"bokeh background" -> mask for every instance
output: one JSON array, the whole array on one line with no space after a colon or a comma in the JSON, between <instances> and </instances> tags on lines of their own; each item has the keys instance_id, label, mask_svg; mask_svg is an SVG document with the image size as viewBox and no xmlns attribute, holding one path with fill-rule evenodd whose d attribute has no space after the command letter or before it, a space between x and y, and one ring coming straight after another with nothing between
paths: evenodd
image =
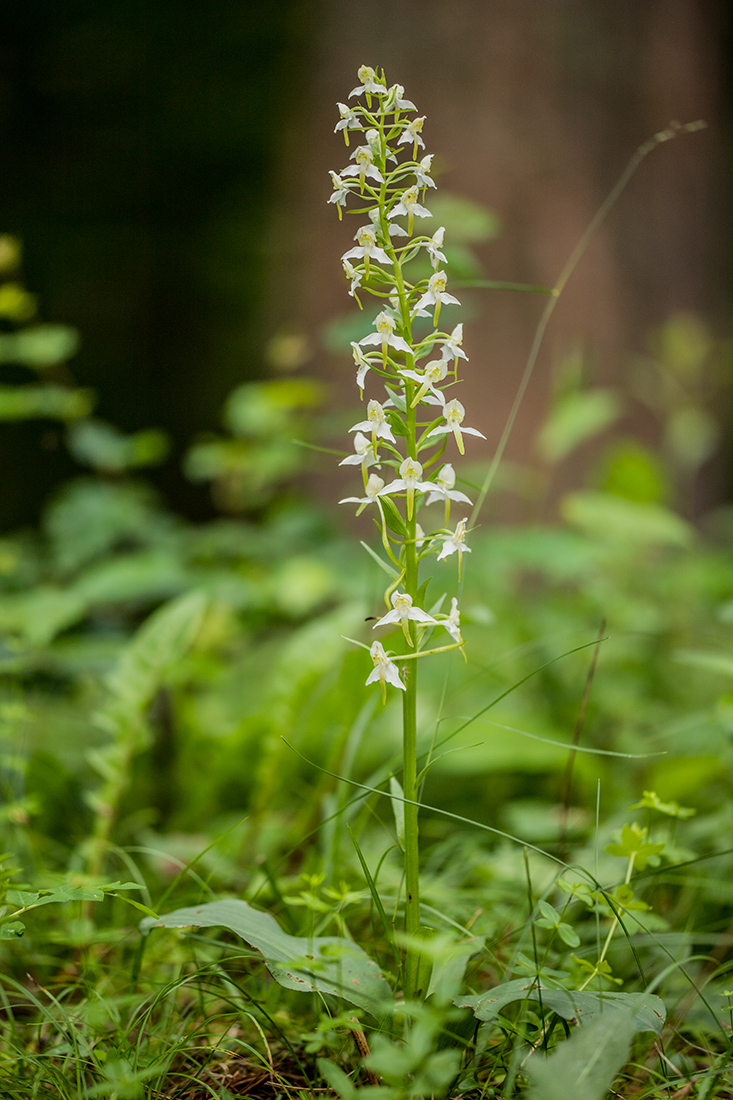
<instances>
[{"instance_id":1,"label":"bokeh background","mask_svg":"<svg viewBox=\"0 0 733 1100\"><path fill-rule=\"evenodd\" d=\"M424 133L441 191L466 197L494 213L493 228L474 246L484 277L550 285L636 147L671 121L707 120L708 129L665 144L645 162L584 257L556 312L508 452L513 462L527 461L559 380L574 370L586 386L620 386L629 397L618 425L644 439L662 430L633 384L666 324L680 318L688 338L713 349L715 367L700 398L719 425L720 437L688 486L684 510L696 516L733 494L726 350L731 326L730 14L720 0L372 0L237 0L4 0L0 17L0 230L23 239L25 283L39 296L41 319L75 326L81 334L81 348L70 364L75 380L98 393L97 414L127 431L162 426L173 440L171 455L153 476L172 506L197 519L212 512L208 488L193 484L181 473L180 457L193 437L218 428L221 405L233 385L286 372L317 376L329 385L328 409L354 402L353 368L331 335L349 304L339 262L356 227L335 218L327 172L347 163L334 105L355 85L358 65L385 66L388 82L399 82L427 119ZM466 347L471 358L463 401L488 438L485 456L495 447L519 382L543 301L528 294L470 291L465 293ZM0 437L0 523L5 530L32 521L48 492L77 469L53 423L4 424ZM582 463L559 473L560 482L582 483Z\"/></svg>"}]
</instances>

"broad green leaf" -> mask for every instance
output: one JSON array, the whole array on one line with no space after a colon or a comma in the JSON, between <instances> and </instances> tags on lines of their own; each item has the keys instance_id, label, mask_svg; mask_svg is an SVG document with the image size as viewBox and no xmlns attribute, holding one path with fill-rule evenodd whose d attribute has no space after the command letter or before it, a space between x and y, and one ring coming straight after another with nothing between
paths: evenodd
<instances>
[{"instance_id":1,"label":"broad green leaf","mask_svg":"<svg viewBox=\"0 0 733 1100\"><path fill-rule=\"evenodd\" d=\"M77 331L69 326L49 324L39 324L14 333L0 335L0 362L21 364L39 370L52 366L65 361L74 355L79 345L79 337Z\"/></svg>"},{"instance_id":2,"label":"broad green leaf","mask_svg":"<svg viewBox=\"0 0 733 1100\"><path fill-rule=\"evenodd\" d=\"M631 1041L637 1029L633 1011L629 1009L611 1009L585 1027L578 1028L567 1042L562 1042L548 1059L536 1051L527 1066L532 1083L526 1100L604 1100L616 1076L628 1059Z\"/></svg>"},{"instance_id":3,"label":"broad green leaf","mask_svg":"<svg viewBox=\"0 0 733 1100\"><path fill-rule=\"evenodd\" d=\"M37 296L27 291L20 283L8 281L0 285L0 318L16 322L28 321L36 313L37 305Z\"/></svg>"},{"instance_id":4,"label":"broad green leaf","mask_svg":"<svg viewBox=\"0 0 733 1100\"><path fill-rule=\"evenodd\" d=\"M554 907L542 898L538 903L538 907L542 914L542 920L546 922L543 927L556 927L560 920L560 915Z\"/></svg>"},{"instance_id":5,"label":"broad green leaf","mask_svg":"<svg viewBox=\"0 0 733 1100\"><path fill-rule=\"evenodd\" d=\"M406 413L406 400L403 392L394 389L385 384L385 388L394 403L396 409L402 413Z\"/></svg>"},{"instance_id":6,"label":"broad green leaf","mask_svg":"<svg viewBox=\"0 0 733 1100\"><path fill-rule=\"evenodd\" d=\"M244 383L232 391L225 404L223 419L226 427L235 434L249 438L268 438L288 430L294 419L302 410L315 408L322 401L323 393L321 385L315 381L301 378Z\"/></svg>"},{"instance_id":7,"label":"broad green leaf","mask_svg":"<svg viewBox=\"0 0 733 1100\"><path fill-rule=\"evenodd\" d=\"M650 1030L660 1035L665 1019L665 1007L661 999L650 994L631 994L615 992L569 991L559 987L551 987L530 979L518 979L498 986L482 995L457 998L454 1002L458 1007L469 1007L481 1022L491 1022L507 1004L527 999L539 1001L565 1019L582 1023L587 1023L602 1013L618 1008L633 1009L636 1031Z\"/></svg>"},{"instance_id":8,"label":"broad green leaf","mask_svg":"<svg viewBox=\"0 0 733 1100\"><path fill-rule=\"evenodd\" d=\"M167 550L151 548L123 554L113 555L92 564L79 576L70 591L87 606L114 603L122 604L131 601L154 601L171 598L191 586L191 576L175 553Z\"/></svg>"},{"instance_id":9,"label":"broad green leaf","mask_svg":"<svg viewBox=\"0 0 733 1100\"><path fill-rule=\"evenodd\" d=\"M621 883L614 889L613 894L614 898L620 903L624 910L648 911L651 907L646 903L639 900L635 900L633 888L627 883Z\"/></svg>"},{"instance_id":10,"label":"broad green leaf","mask_svg":"<svg viewBox=\"0 0 733 1100\"><path fill-rule=\"evenodd\" d=\"M13 921L9 923L0 924L0 940L12 940L21 938L25 931L25 925L19 921Z\"/></svg>"},{"instance_id":11,"label":"broad green leaf","mask_svg":"<svg viewBox=\"0 0 733 1100\"><path fill-rule=\"evenodd\" d=\"M128 469L157 464L165 458L169 449L168 439L164 432L156 429L147 429L127 436L113 426L99 420L88 418L71 426L69 433L69 447L77 460L98 470L114 473Z\"/></svg>"},{"instance_id":12,"label":"broad green leaf","mask_svg":"<svg viewBox=\"0 0 733 1100\"><path fill-rule=\"evenodd\" d=\"M392 998L391 991L378 966L356 943L340 937L296 937L285 933L271 914L252 908L242 899L228 899L199 906L180 909L156 919L146 918L140 924L141 931L147 933L154 927L176 928L189 927L227 927L262 954L269 971L278 983L286 988L303 992L317 991L340 997L374 1014Z\"/></svg>"},{"instance_id":13,"label":"broad green leaf","mask_svg":"<svg viewBox=\"0 0 733 1100\"><path fill-rule=\"evenodd\" d=\"M700 668L729 677L733 675L733 658L726 653L697 650L679 650L674 655L674 660L691 666Z\"/></svg>"},{"instance_id":14,"label":"broad green leaf","mask_svg":"<svg viewBox=\"0 0 733 1100\"><path fill-rule=\"evenodd\" d=\"M606 389L587 390L567 393L557 401L539 435L537 443L540 454L545 461L552 463L561 461L578 447L604 430L617 420L621 412L620 399L614 391Z\"/></svg>"},{"instance_id":15,"label":"broad green leaf","mask_svg":"<svg viewBox=\"0 0 733 1100\"><path fill-rule=\"evenodd\" d=\"M149 489L141 485L107 482L89 478L79 478L65 485L46 510L44 527L51 540L55 562L62 571L71 571L111 550L123 541L127 549L150 543L157 536L170 530L171 520L156 508L154 498Z\"/></svg>"},{"instance_id":16,"label":"broad green leaf","mask_svg":"<svg viewBox=\"0 0 733 1100\"><path fill-rule=\"evenodd\" d=\"M557 924L557 933L561 940L567 945L572 948L578 947L580 943L580 938L578 934L572 926L564 921Z\"/></svg>"},{"instance_id":17,"label":"broad green leaf","mask_svg":"<svg viewBox=\"0 0 733 1100\"><path fill-rule=\"evenodd\" d=\"M686 547L693 541L694 533L690 525L673 512L659 505L626 500L612 494L588 490L569 494L562 501L561 510L565 519L573 525L611 545L623 545L631 550L646 545Z\"/></svg>"},{"instance_id":18,"label":"broad green leaf","mask_svg":"<svg viewBox=\"0 0 733 1100\"><path fill-rule=\"evenodd\" d=\"M357 1091L350 1077L336 1064L324 1058L319 1058L317 1062L319 1071L332 1090L343 1100L356 1100Z\"/></svg>"},{"instance_id":19,"label":"broad green leaf","mask_svg":"<svg viewBox=\"0 0 733 1100\"><path fill-rule=\"evenodd\" d=\"M661 503L670 496L667 471L664 467L660 457L634 440L622 439L613 442L604 455L602 469L597 482L598 488L625 499L645 503Z\"/></svg>"},{"instance_id":20,"label":"broad green leaf","mask_svg":"<svg viewBox=\"0 0 733 1100\"><path fill-rule=\"evenodd\" d=\"M490 1022L498 1016L502 1008L511 1003L524 1000L537 998L537 990L536 983L531 979L516 979L507 983L502 984L481 995L460 997L455 999L454 1004L458 1007L466 1007L471 1008L477 1018L483 1022ZM544 997L544 987L542 987L542 996Z\"/></svg>"},{"instance_id":21,"label":"broad green leaf","mask_svg":"<svg viewBox=\"0 0 733 1100\"><path fill-rule=\"evenodd\" d=\"M657 996L645 993L597 992L588 990L578 991L568 991L560 989L542 991L543 1002L565 1019L587 1024L598 1016L605 1014L617 1008L627 1009L633 1013L635 1032L651 1031L660 1036L666 1017L664 1002Z\"/></svg>"},{"instance_id":22,"label":"broad green leaf","mask_svg":"<svg viewBox=\"0 0 733 1100\"><path fill-rule=\"evenodd\" d=\"M51 889L35 892L20 890L7 890L7 901L16 906L23 909L34 908L53 903L63 903L73 901L100 901L104 900L105 893L124 890L139 890L140 886L136 883L115 882L94 886L76 886L69 884L62 884Z\"/></svg>"},{"instance_id":23,"label":"broad green leaf","mask_svg":"<svg viewBox=\"0 0 733 1100\"><path fill-rule=\"evenodd\" d=\"M19 420L36 418L72 420L88 416L92 409L94 401L91 391L87 390L69 388L53 384L45 385L28 384L19 386L0 385L0 420Z\"/></svg>"},{"instance_id":24,"label":"broad green leaf","mask_svg":"<svg viewBox=\"0 0 733 1100\"><path fill-rule=\"evenodd\" d=\"M70 590L43 585L29 591L5 596L0 607L0 630L21 637L28 645L43 647L62 631L82 619L86 612L87 606L82 596Z\"/></svg>"}]
</instances>

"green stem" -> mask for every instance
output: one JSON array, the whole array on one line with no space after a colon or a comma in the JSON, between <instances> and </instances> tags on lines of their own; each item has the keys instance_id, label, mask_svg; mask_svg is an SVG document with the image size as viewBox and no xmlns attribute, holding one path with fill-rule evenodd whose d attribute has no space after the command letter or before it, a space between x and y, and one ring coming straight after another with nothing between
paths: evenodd
<instances>
[{"instance_id":1,"label":"green stem","mask_svg":"<svg viewBox=\"0 0 733 1100\"><path fill-rule=\"evenodd\" d=\"M419 964L419 956L410 943L420 927L420 907L417 764L417 681L418 661L414 661L402 666L406 689L403 695L403 787L404 799L405 931L408 937L405 964L404 994L407 1000L413 999L419 992L417 988ZM418 566L415 539L415 517L408 522L408 539L406 547L405 591L416 599L418 584Z\"/></svg>"}]
</instances>

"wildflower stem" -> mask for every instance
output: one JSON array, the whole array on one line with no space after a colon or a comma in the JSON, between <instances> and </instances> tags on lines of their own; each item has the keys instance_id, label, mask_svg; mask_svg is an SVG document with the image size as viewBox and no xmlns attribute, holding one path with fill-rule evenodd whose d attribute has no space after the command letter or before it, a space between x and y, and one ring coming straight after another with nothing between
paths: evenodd
<instances>
[{"instance_id":1,"label":"wildflower stem","mask_svg":"<svg viewBox=\"0 0 733 1100\"><path fill-rule=\"evenodd\" d=\"M404 993L407 1000L413 999L418 993L417 984L419 956L411 946L411 941L420 926L420 904L417 781L417 662L413 662L408 666L403 666L403 673L406 690L403 695L403 788L404 798L405 931L408 937L408 944L405 961ZM405 592L414 598L418 595L418 566L415 536L415 517L407 521L408 541L405 547Z\"/></svg>"}]
</instances>

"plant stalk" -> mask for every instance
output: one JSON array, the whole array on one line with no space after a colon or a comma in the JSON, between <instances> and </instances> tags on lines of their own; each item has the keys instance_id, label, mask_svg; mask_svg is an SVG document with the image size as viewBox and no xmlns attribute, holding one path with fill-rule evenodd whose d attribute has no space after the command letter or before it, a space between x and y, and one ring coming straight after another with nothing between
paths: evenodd
<instances>
[{"instance_id":1,"label":"plant stalk","mask_svg":"<svg viewBox=\"0 0 733 1100\"><path fill-rule=\"evenodd\" d=\"M408 938L405 961L404 993L406 1000L414 999L419 992L417 988L419 965L419 956L412 943L420 926L420 908L417 763L417 681L418 661L411 661L402 666L406 689L403 695L403 773L404 815L405 921L405 932ZM405 591L415 599L417 594L418 567L415 540L415 517L408 524L408 539L406 550Z\"/></svg>"}]
</instances>

